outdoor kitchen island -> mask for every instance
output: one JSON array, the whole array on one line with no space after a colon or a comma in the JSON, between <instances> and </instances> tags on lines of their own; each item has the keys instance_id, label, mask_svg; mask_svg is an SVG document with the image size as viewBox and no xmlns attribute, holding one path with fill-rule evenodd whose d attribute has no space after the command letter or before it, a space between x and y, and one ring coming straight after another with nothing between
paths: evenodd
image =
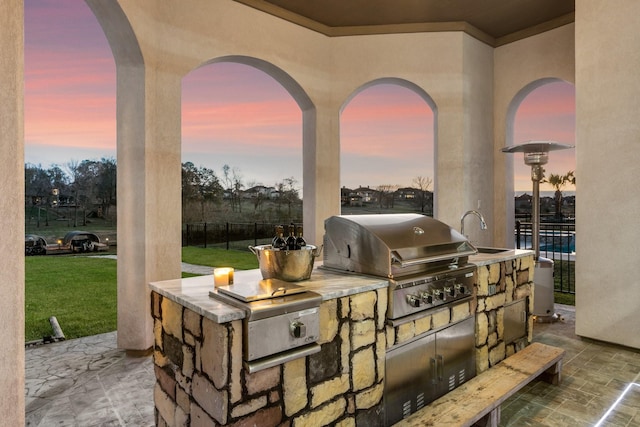
<instances>
[{"instance_id":1,"label":"outdoor kitchen island","mask_svg":"<svg viewBox=\"0 0 640 427\"><path fill-rule=\"evenodd\" d=\"M282 425L301 426L329 425L344 426L384 426L385 422L383 398L385 383L385 361L388 350L436 331L445 330L448 325L475 317L476 330L474 347L476 372L480 373L530 342L532 329L533 252L513 250L494 254L480 254L469 258L478 268L471 297L451 307L441 308L428 315L393 326L387 323L388 281L381 278L331 271L318 267L314 269L310 279L299 283L320 295L318 352L250 373L246 363L243 348L243 328L246 312L215 300L208 295L214 288L212 275L150 283L155 341L154 350L156 426L186 426L278 426ZM515 332L505 331L505 310L515 301L523 301L524 313L516 316L523 320ZM260 270L236 271L235 283L262 280Z\"/></svg>"}]
</instances>

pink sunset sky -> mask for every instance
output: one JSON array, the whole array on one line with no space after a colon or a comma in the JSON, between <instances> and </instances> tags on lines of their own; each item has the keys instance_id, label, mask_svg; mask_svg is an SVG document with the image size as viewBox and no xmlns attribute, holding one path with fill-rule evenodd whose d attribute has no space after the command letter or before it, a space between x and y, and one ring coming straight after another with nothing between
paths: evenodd
<instances>
[{"instance_id":1,"label":"pink sunset sky","mask_svg":"<svg viewBox=\"0 0 640 427\"><path fill-rule=\"evenodd\" d=\"M48 167L54 164L62 166L72 161L116 156L115 64L108 43L94 15L83 0L25 0L25 162ZM193 71L183 79L182 160L213 169L220 178L224 163L238 169L246 185L256 184L271 185L293 176L302 188L302 121L300 109L282 86L262 71L241 64L215 63ZM386 84L371 87L357 95L345 108L341 117L341 185L353 188L363 185L374 187L384 184L411 186L414 178L420 176L433 178L433 113L427 104L414 92L399 86ZM575 95L573 85L560 82L545 85L535 90L523 101L516 115L514 141L519 143L531 140L552 140L575 145ZM562 174L575 169L575 150L552 152L546 170L550 173ZM515 191L531 190L530 169L524 165L520 154L515 156ZM543 185L542 190L552 189Z\"/></svg>"}]
</instances>

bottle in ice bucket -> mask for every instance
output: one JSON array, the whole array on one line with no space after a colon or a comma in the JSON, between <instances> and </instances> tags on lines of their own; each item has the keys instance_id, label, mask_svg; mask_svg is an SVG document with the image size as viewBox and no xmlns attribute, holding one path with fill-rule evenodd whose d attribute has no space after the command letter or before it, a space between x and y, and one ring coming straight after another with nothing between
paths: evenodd
<instances>
[{"instance_id":1,"label":"bottle in ice bucket","mask_svg":"<svg viewBox=\"0 0 640 427\"><path fill-rule=\"evenodd\" d=\"M286 244L285 240L283 236L284 229L282 225L279 225L275 227L276 232L275 236L272 241L272 248L275 249L282 250L286 250Z\"/></svg>"},{"instance_id":2,"label":"bottle in ice bucket","mask_svg":"<svg viewBox=\"0 0 640 427\"><path fill-rule=\"evenodd\" d=\"M297 249L296 246L295 225L291 223L288 228L288 236L286 239L286 249L289 250L293 250Z\"/></svg>"},{"instance_id":3,"label":"bottle in ice bucket","mask_svg":"<svg viewBox=\"0 0 640 427\"><path fill-rule=\"evenodd\" d=\"M306 246L306 242L304 238L303 237L303 229L302 225L297 227L297 231L296 244L295 242L296 249L301 249Z\"/></svg>"}]
</instances>

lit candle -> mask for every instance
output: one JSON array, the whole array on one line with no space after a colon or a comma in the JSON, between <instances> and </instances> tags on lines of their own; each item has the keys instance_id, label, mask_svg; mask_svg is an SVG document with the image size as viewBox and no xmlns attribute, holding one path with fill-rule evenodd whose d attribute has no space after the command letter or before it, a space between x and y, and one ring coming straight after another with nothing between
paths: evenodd
<instances>
[{"instance_id":1,"label":"lit candle","mask_svg":"<svg viewBox=\"0 0 640 427\"><path fill-rule=\"evenodd\" d=\"M214 268L214 283L215 287L230 285L232 285L234 281L234 268L225 267L223 268Z\"/></svg>"}]
</instances>

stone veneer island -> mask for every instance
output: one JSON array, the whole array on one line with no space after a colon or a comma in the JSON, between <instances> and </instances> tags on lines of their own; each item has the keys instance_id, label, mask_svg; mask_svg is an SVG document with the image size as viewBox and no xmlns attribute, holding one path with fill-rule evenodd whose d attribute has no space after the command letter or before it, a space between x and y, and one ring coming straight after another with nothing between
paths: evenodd
<instances>
[{"instance_id":1,"label":"stone veneer island","mask_svg":"<svg viewBox=\"0 0 640 427\"><path fill-rule=\"evenodd\" d=\"M316 268L304 286L322 295L320 310L320 352L250 374L243 366L242 335L244 312L209 298L209 292L213 287L212 275L150 283L155 342L154 347L154 367L157 381L154 391L157 426L326 426L384 426L383 403L386 351L417 336L472 316L476 318L476 367L479 374L529 343L532 339L533 277L534 264L532 251L511 250L500 254L474 256L469 259L478 267L472 299L449 308L432 310L431 314L392 328L386 322L388 284L385 279L338 273ZM525 335L505 343L504 305L523 299L527 318ZM236 280L261 280L259 270L236 272Z\"/></svg>"}]
</instances>

